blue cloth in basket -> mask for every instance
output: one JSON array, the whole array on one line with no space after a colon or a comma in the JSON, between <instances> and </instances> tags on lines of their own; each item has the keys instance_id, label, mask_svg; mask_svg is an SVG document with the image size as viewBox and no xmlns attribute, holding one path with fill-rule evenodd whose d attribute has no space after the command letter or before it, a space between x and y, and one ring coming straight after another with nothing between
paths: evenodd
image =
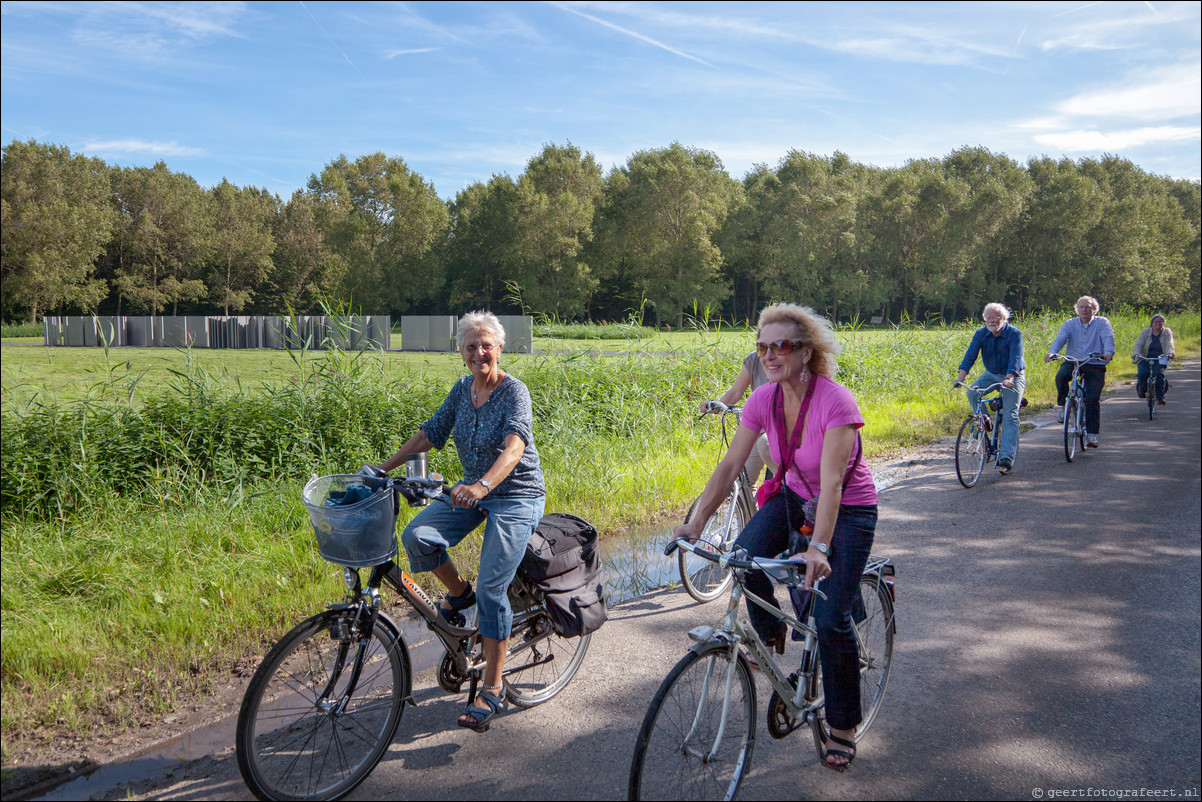
<instances>
[{"instance_id":1,"label":"blue cloth in basket","mask_svg":"<svg viewBox=\"0 0 1202 802\"><path fill-rule=\"evenodd\" d=\"M325 502L325 507L331 507L352 505L368 499L372 496L373 491L363 484L352 484L347 487L345 491L331 491Z\"/></svg>"}]
</instances>

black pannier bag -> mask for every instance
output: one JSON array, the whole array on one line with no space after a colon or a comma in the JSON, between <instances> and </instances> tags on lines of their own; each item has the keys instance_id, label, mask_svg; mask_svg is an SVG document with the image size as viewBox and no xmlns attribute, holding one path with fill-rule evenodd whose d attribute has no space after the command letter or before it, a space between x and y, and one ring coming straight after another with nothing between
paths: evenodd
<instances>
[{"instance_id":1,"label":"black pannier bag","mask_svg":"<svg viewBox=\"0 0 1202 802\"><path fill-rule=\"evenodd\" d=\"M577 637L596 631L607 619L601 563L598 546L598 533L592 525L577 516L563 513L549 513L542 518L528 544L521 566L527 577L543 592L547 610L557 633L564 637Z\"/></svg>"}]
</instances>

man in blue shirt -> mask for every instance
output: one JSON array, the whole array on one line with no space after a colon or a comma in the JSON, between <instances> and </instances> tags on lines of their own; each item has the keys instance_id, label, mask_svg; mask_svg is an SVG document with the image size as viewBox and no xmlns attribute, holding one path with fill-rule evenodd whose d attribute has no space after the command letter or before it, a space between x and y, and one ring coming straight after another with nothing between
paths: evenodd
<instances>
[{"instance_id":1,"label":"man in blue shirt","mask_svg":"<svg viewBox=\"0 0 1202 802\"><path fill-rule=\"evenodd\" d=\"M997 467L1004 475L1012 470L1019 439L1019 412L1025 388L1025 362L1023 356L1023 343L1021 331L1008 323L1010 311L1001 303L989 303L983 310L985 325L975 333L961 363L956 383L963 382L980 354L985 370L967 391L970 407L975 409L979 395L975 389L1001 382L1004 417Z\"/></svg>"},{"instance_id":2,"label":"man in blue shirt","mask_svg":"<svg viewBox=\"0 0 1202 802\"><path fill-rule=\"evenodd\" d=\"M1100 397L1105 384L1106 367L1116 351L1112 325L1108 319L1097 314L1100 308L1098 301L1090 296L1082 296L1075 305L1078 317L1067 320L1050 347L1044 362L1051 361L1063 346L1067 357L1089 361L1081 366L1081 374L1084 380L1087 446L1097 448L1100 429ZM1058 419L1063 422L1064 408L1074 364L1066 361L1060 368L1056 376ZM1097 359L1089 359L1094 352L1102 355Z\"/></svg>"}]
</instances>

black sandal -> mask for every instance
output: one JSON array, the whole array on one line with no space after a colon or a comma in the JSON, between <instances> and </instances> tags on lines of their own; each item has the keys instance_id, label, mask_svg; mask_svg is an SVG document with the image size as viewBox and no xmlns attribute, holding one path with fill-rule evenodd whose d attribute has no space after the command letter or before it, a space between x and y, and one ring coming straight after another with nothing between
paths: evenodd
<instances>
[{"instance_id":1,"label":"black sandal","mask_svg":"<svg viewBox=\"0 0 1202 802\"><path fill-rule=\"evenodd\" d=\"M476 603L476 596L472 584L468 581L467 590L458 596L445 595L444 600L451 605L449 609L439 604L438 609L440 616L447 622L453 625L460 625L463 619L459 612L472 606Z\"/></svg>"},{"instance_id":2,"label":"black sandal","mask_svg":"<svg viewBox=\"0 0 1202 802\"><path fill-rule=\"evenodd\" d=\"M843 738L830 734L827 741L852 749L850 752L845 749L838 749L828 746L825 751L823 765L832 770L842 773L849 769L856 756L856 744ZM833 764L828 759L833 756L846 758L847 763L839 764Z\"/></svg>"},{"instance_id":3,"label":"black sandal","mask_svg":"<svg viewBox=\"0 0 1202 802\"><path fill-rule=\"evenodd\" d=\"M492 720L499 712L508 709L508 702L504 699L501 686L482 686L482 690L478 697L483 699L487 707L482 708L474 705L474 700L469 701L457 722L458 726L480 733L486 732L489 728ZM499 693L491 693L495 690Z\"/></svg>"}]
</instances>

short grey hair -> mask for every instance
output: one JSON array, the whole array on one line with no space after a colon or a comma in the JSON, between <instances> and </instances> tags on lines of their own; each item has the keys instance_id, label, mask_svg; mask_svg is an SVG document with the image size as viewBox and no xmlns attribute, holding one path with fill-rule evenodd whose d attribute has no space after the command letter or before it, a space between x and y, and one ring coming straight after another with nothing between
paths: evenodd
<instances>
[{"instance_id":1,"label":"short grey hair","mask_svg":"<svg viewBox=\"0 0 1202 802\"><path fill-rule=\"evenodd\" d=\"M484 311L472 311L462 316L457 323L456 337L458 346L462 350L464 339L469 331L476 329L491 335L495 340L497 345L503 348L505 343L505 331L497 316L490 312Z\"/></svg>"},{"instance_id":2,"label":"short grey hair","mask_svg":"<svg viewBox=\"0 0 1202 802\"><path fill-rule=\"evenodd\" d=\"M1151 325L1155 323L1157 319L1159 319L1167 323L1167 320L1164 315L1160 313L1157 313L1152 316L1151 321Z\"/></svg>"},{"instance_id":3,"label":"short grey hair","mask_svg":"<svg viewBox=\"0 0 1202 802\"><path fill-rule=\"evenodd\" d=\"M1094 314L1100 311L1100 305L1097 299L1091 296L1085 295L1079 298L1074 306L1074 308L1084 302L1085 302L1091 306Z\"/></svg>"},{"instance_id":4,"label":"short grey hair","mask_svg":"<svg viewBox=\"0 0 1202 802\"><path fill-rule=\"evenodd\" d=\"M982 314L982 318L992 311L1001 315L1003 319L1003 322L1007 322L1011 316L1011 312L1005 305L995 302L987 304L984 308Z\"/></svg>"}]
</instances>

